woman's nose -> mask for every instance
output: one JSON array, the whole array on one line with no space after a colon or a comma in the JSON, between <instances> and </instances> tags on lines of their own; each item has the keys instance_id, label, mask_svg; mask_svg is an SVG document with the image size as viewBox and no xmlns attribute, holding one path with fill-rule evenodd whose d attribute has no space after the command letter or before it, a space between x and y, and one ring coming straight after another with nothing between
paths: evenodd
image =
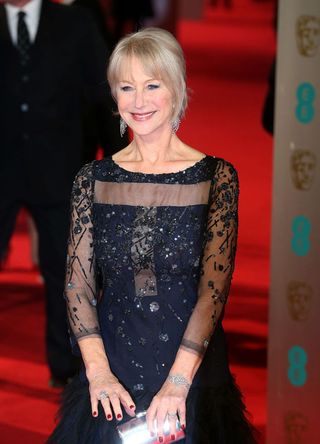
<instances>
[{"instance_id":1,"label":"woman's nose","mask_svg":"<svg viewBox=\"0 0 320 444\"><path fill-rule=\"evenodd\" d=\"M145 102L145 98L144 91L138 91L137 89L135 99L135 106L138 108L140 108L144 106Z\"/></svg>"}]
</instances>

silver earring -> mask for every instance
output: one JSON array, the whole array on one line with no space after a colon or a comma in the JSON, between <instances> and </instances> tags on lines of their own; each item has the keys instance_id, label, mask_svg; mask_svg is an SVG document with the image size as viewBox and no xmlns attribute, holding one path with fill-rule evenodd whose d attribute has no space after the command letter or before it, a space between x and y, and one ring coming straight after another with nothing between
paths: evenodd
<instances>
[{"instance_id":1,"label":"silver earring","mask_svg":"<svg viewBox=\"0 0 320 444\"><path fill-rule=\"evenodd\" d=\"M180 121L181 122L179 118L177 117L176 119L172 121L172 130L175 134L178 130L180 125Z\"/></svg>"},{"instance_id":2,"label":"silver earring","mask_svg":"<svg viewBox=\"0 0 320 444\"><path fill-rule=\"evenodd\" d=\"M120 117L120 135L122 138L125 133L127 128L127 124L126 123L122 117Z\"/></svg>"}]
</instances>

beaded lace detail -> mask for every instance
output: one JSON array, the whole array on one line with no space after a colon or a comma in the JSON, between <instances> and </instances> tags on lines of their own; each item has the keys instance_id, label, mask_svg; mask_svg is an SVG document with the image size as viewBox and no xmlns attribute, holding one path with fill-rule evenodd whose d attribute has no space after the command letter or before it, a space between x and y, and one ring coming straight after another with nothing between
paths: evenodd
<instances>
[{"instance_id":1,"label":"beaded lace detail","mask_svg":"<svg viewBox=\"0 0 320 444\"><path fill-rule=\"evenodd\" d=\"M221 159L207 156L193 166L176 173L154 174L135 173L124 170L108 158L84 166L78 174L74 183L71 202L71 221L65 292L72 335L78 340L87 337L99 337L102 330L112 334L122 347L134 353L135 347L146 347L150 344L150 349L160 356L155 362L156 369L167 366L161 355L164 344L174 343L175 354L179 346L192 352L203 354L220 317L227 299L234 267L237 237L238 180L236 171L231 164ZM141 363L133 359L133 365L138 368Z\"/></svg>"}]
</instances>

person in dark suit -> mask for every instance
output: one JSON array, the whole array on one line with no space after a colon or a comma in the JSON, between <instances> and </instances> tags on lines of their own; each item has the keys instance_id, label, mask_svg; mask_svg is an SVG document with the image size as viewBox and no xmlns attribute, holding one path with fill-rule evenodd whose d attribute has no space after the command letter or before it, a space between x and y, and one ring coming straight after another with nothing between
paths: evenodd
<instances>
[{"instance_id":1,"label":"person in dark suit","mask_svg":"<svg viewBox=\"0 0 320 444\"><path fill-rule=\"evenodd\" d=\"M107 113L103 113L95 106L85 101L83 108L83 120L84 154L84 159L85 163L92 161L95 157L99 147L106 147L114 136L108 131L112 123L113 117ZM62 3L73 7L82 8L95 21L100 33L104 39L105 43L110 51L115 43L111 33L107 27L104 11L99 1L100 0L62 0ZM112 145L124 148L128 142L127 134L119 141L119 134L117 131L115 143ZM104 150L104 156L110 154L110 149ZM111 121L110 124L106 124L106 120L111 117Z\"/></svg>"},{"instance_id":2,"label":"person in dark suit","mask_svg":"<svg viewBox=\"0 0 320 444\"><path fill-rule=\"evenodd\" d=\"M108 45L113 46L114 43L112 39L112 35L110 31L107 26L105 14L104 9L101 4L99 0L62 0L62 3L78 7L84 8L90 12L96 23L98 27L101 34Z\"/></svg>"},{"instance_id":3,"label":"person in dark suit","mask_svg":"<svg viewBox=\"0 0 320 444\"><path fill-rule=\"evenodd\" d=\"M105 79L105 71L108 55L105 43L94 22L88 15L79 9L53 3L48 0L1 0L0 11L0 136L0 184L2 191L0 202L0 257L5 255L19 209L23 206L29 210L35 222L39 235L39 251L40 269L45 282L46 300L46 340L47 358L53 385L63 384L77 371L78 361L72 356L69 342L63 293L66 248L69 224L69 197L74 176L84 162L82 117L84 103L90 103L106 126L99 143L111 154L119 149L122 144L116 145L118 131L118 121L111 113L112 101ZM82 207L79 203L79 221L82 216Z\"/></svg>"}]
</instances>

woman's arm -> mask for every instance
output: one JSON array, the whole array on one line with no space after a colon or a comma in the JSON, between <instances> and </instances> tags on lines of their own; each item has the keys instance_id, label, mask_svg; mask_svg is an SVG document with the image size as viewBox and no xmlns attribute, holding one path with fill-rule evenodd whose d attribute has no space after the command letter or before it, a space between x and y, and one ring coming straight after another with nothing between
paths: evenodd
<instances>
[{"instance_id":1,"label":"woman's arm","mask_svg":"<svg viewBox=\"0 0 320 444\"><path fill-rule=\"evenodd\" d=\"M97 299L96 274L92 232L93 232L92 207L94 195L94 182L92 172L92 164L88 164L83 167L76 177L73 185L71 197L71 206L70 231L67 252L67 266L66 271L65 294L67 305L69 323L72 342L73 347L76 347L78 341L86 337L100 338L100 329L96 311Z\"/></svg>"},{"instance_id":2,"label":"woman's arm","mask_svg":"<svg viewBox=\"0 0 320 444\"><path fill-rule=\"evenodd\" d=\"M120 420L122 416L121 404L129 415L133 416L135 406L129 394L119 382L115 375L111 372L108 360L100 334L100 330L96 307L97 303L97 292L95 262L93 243L93 229L92 206L94 198L94 182L92 172L92 164L88 164L81 169L76 178L73 185L71 201L71 210L70 233L68 245L67 266L65 289L65 296L67 304L68 317L72 342L74 347L79 346L86 369L87 379L88 377L93 417L98 415L98 401L100 400L108 420L112 420L114 414ZM102 393L107 393L107 397L101 398Z\"/></svg>"},{"instance_id":3,"label":"woman's arm","mask_svg":"<svg viewBox=\"0 0 320 444\"><path fill-rule=\"evenodd\" d=\"M185 401L191 384L204 356L205 352L227 299L231 282L234 264L237 239L238 217L238 197L239 191L237 174L232 165L220 159L211 186L206 235L206 242L203 253L201 275L198 290L198 299L190 318L179 349L167 380L153 401L148 411L149 426L151 431L153 421L156 417L160 430L168 412L172 413L178 411L181 424L185 425ZM174 433L174 423L171 429Z\"/></svg>"},{"instance_id":4,"label":"woman's arm","mask_svg":"<svg viewBox=\"0 0 320 444\"><path fill-rule=\"evenodd\" d=\"M239 190L238 179L236 171L230 163L220 160L217 166L215 177L212 183L206 233L207 238L203 254L201 274L198 290L198 300L190 319L181 344L180 348L195 356L201 361L228 297L234 266L237 240L238 222L238 198Z\"/></svg>"},{"instance_id":5,"label":"woman's arm","mask_svg":"<svg viewBox=\"0 0 320 444\"><path fill-rule=\"evenodd\" d=\"M100 401L103 407L107 421L111 421L114 416L117 420L121 420L123 416L122 411L122 406L129 416L135 416L135 405L130 395L120 383L115 375L111 371L102 340L101 338L87 337L78 342L86 369L86 373L89 383L89 387L92 412L93 417L98 415L98 402Z\"/></svg>"}]
</instances>

